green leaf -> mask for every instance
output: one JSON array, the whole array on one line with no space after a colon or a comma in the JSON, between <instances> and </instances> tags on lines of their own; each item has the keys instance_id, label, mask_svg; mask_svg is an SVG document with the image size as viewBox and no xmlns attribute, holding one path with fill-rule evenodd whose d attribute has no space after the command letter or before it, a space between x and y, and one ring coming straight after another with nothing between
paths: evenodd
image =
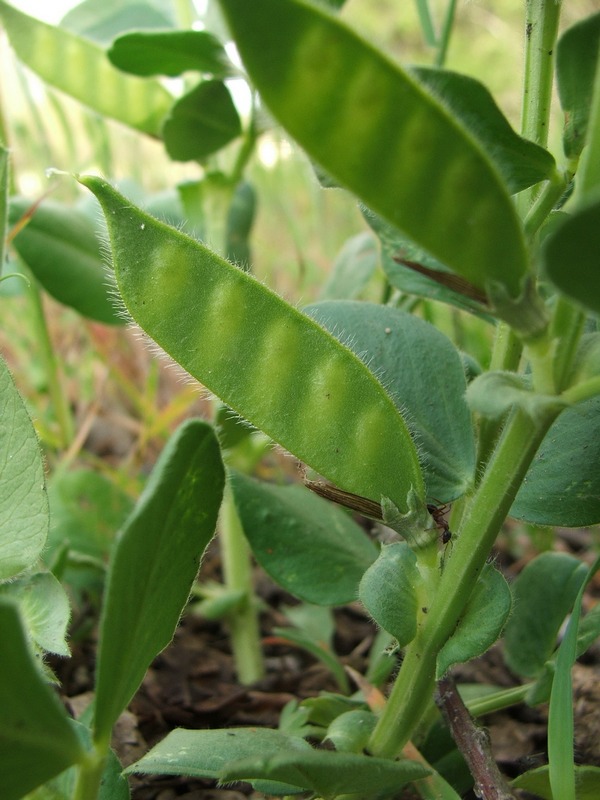
<instances>
[{"instance_id":1,"label":"green leaf","mask_svg":"<svg viewBox=\"0 0 600 800\"><path fill-rule=\"evenodd\" d=\"M145 2L141 0L83 0L62 18L60 25L74 33L102 44L108 44L117 36L126 31L145 29L167 29L176 26L173 10L160 0Z\"/></svg>"},{"instance_id":2,"label":"green leaf","mask_svg":"<svg viewBox=\"0 0 600 800\"><path fill-rule=\"evenodd\" d=\"M233 74L234 69L220 41L208 31L188 30L172 30L174 31L141 32L137 31L125 34L114 41L108 52L109 60L120 70L142 76L160 75L175 76L191 70L216 77L223 78Z\"/></svg>"},{"instance_id":3,"label":"green leaf","mask_svg":"<svg viewBox=\"0 0 600 800\"><path fill-rule=\"evenodd\" d=\"M418 66L410 68L410 72L463 124L478 141L498 169L510 193L514 194L550 177L555 169L555 160L547 150L520 136L515 132L486 87L474 78L444 69Z\"/></svg>"},{"instance_id":4,"label":"green leaf","mask_svg":"<svg viewBox=\"0 0 600 800\"><path fill-rule=\"evenodd\" d=\"M256 193L252 184L247 181L242 181L237 185L227 213L226 228L226 255L228 260L246 271L250 270L252 261L249 240L255 218L257 201Z\"/></svg>"},{"instance_id":5,"label":"green leaf","mask_svg":"<svg viewBox=\"0 0 600 800\"><path fill-rule=\"evenodd\" d=\"M556 69L558 93L565 116L565 126L563 134L563 147L568 158L578 157L586 143L587 131L594 87L594 82L600 49L600 12L579 21L564 32L557 43L556 54Z\"/></svg>"},{"instance_id":6,"label":"green leaf","mask_svg":"<svg viewBox=\"0 0 600 800\"><path fill-rule=\"evenodd\" d=\"M367 747L370 736L376 724L377 718L371 711L356 709L342 714L333 721L328 729L326 738L332 742L337 751L359 753L363 752Z\"/></svg>"},{"instance_id":7,"label":"green leaf","mask_svg":"<svg viewBox=\"0 0 600 800\"><path fill-rule=\"evenodd\" d=\"M486 564L474 588L466 607L455 631L439 652L436 667L436 678L440 679L454 664L463 663L486 652L499 638L511 611L512 601L511 591L504 577L492 564Z\"/></svg>"},{"instance_id":8,"label":"green leaf","mask_svg":"<svg viewBox=\"0 0 600 800\"><path fill-rule=\"evenodd\" d=\"M66 634L70 616L69 600L64 589L57 579L49 572L38 572L17 579L0 587L0 592L5 596L13 598L18 604L26 631L36 645L46 651L64 656L71 655L66 640Z\"/></svg>"},{"instance_id":9,"label":"green leaf","mask_svg":"<svg viewBox=\"0 0 600 800\"><path fill-rule=\"evenodd\" d=\"M0 597L0 639L2 643L2 657L0 661L0 705L2 709L0 716L0 773L2 777L2 800L16 800L70 766L84 759L85 753L55 692L44 682L27 643L15 603Z\"/></svg>"},{"instance_id":10,"label":"green leaf","mask_svg":"<svg viewBox=\"0 0 600 800\"><path fill-rule=\"evenodd\" d=\"M182 161L197 159L202 159L224 147L241 134L241 122L230 93L225 84L217 79L202 82L178 100L173 106L163 126L163 135L167 151L172 159Z\"/></svg>"},{"instance_id":11,"label":"green leaf","mask_svg":"<svg viewBox=\"0 0 600 800\"><path fill-rule=\"evenodd\" d=\"M565 554L553 553L543 553L525 567L513 584L514 610L506 626L504 637L506 662L512 670L525 677L536 677L554 652L558 633L566 615L571 609L586 572L585 566L577 559Z\"/></svg>"},{"instance_id":12,"label":"green leaf","mask_svg":"<svg viewBox=\"0 0 600 800\"><path fill-rule=\"evenodd\" d=\"M600 271L598 267L598 254L600 250L600 197L579 207L569 216L544 240L541 251L541 263L545 272L555 285L566 295L597 314L600 313Z\"/></svg>"},{"instance_id":13,"label":"green leaf","mask_svg":"<svg viewBox=\"0 0 600 800\"><path fill-rule=\"evenodd\" d=\"M231 480L237 510L246 536L256 559L273 580L292 594L307 602L319 605L340 605L355 600L358 584L364 572L377 557L378 549L347 513L301 486L278 487L246 477L239 473L232 473Z\"/></svg>"},{"instance_id":14,"label":"green leaf","mask_svg":"<svg viewBox=\"0 0 600 800\"><path fill-rule=\"evenodd\" d=\"M447 337L428 323L398 309L364 302L322 302L308 306L304 310L366 361L382 382L398 408L410 422L411 431L418 444L428 497L443 503L462 495L472 483L475 464L475 445L470 411L464 399L466 384L463 366L458 352Z\"/></svg>"},{"instance_id":15,"label":"green leaf","mask_svg":"<svg viewBox=\"0 0 600 800\"><path fill-rule=\"evenodd\" d=\"M511 516L541 525L575 527L600 523L600 472L597 467L600 462L600 398L596 397L563 411L549 430L538 451L510 511Z\"/></svg>"},{"instance_id":16,"label":"green leaf","mask_svg":"<svg viewBox=\"0 0 600 800\"><path fill-rule=\"evenodd\" d=\"M254 279L195 241L138 210L102 180L88 176L79 180L98 196L107 219L117 282L123 300L135 320L161 347L226 404L338 487L379 502L382 495L390 498L400 510L406 510L408 493L412 485L417 495L423 495L423 484L415 448L406 426L388 394L363 362L321 327Z\"/></svg>"},{"instance_id":17,"label":"green leaf","mask_svg":"<svg viewBox=\"0 0 600 800\"><path fill-rule=\"evenodd\" d=\"M375 238L367 232L363 232L350 238L343 246L333 263L329 277L320 294L320 300L351 300L358 296L374 274L379 262L379 257L377 245Z\"/></svg>"},{"instance_id":18,"label":"green leaf","mask_svg":"<svg viewBox=\"0 0 600 800\"><path fill-rule=\"evenodd\" d=\"M0 581L12 578L33 565L39 557L46 541L49 522L48 504L42 459L37 437L30 418L21 399L5 362L0 357Z\"/></svg>"},{"instance_id":19,"label":"green leaf","mask_svg":"<svg viewBox=\"0 0 600 800\"><path fill-rule=\"evenodd\" d=\"M388 545L383 545L378 559L364 574L359 587L359 597L362 603L378 625L395 637L401 647L406 645L416 636L417 626L417 613L419 605L419 596L422 592L422 579L417 567L416 556L407 543L396 542Z\"/></svg>"},{"instance_id":20,"label":"green leaf","mask_svg":"<svg viewBox=\"0 0 600 800\"><path fill-rule=\"evenodd\" d=\"M516 788L524 790L546 800L556 800L556 796L552 792L549 776L549 766L543 766L522 774L512 781L511 785ZM581 766L575 765L575 774L576 796L577 800L596 800L600 795L600 767L592 766Z\"/></svg>"},{"instance_id":21,"label":"green leaf","mask_svg":"<svg viewBox=\"0 0 600 800\"><path fill-rule=\"evenodd\" d=\"M224 484L224 472L217 440L211 427L199 420L189 420L178 428L165 447L142 495L120 536L110 568L100 626L95 719L95 740L108 740L113 725L139 686L151 661L171 640L198 570L201 557L214 532Z\"/></svg>"},{"instance_id":22,"label":"green leaf","mask_svg":"<svg viewBox=\"0 0 600 800\"><path fill-rule=\"evenodd\" d=\"M369 796L381 798L395 796L405 784L426 776L430 771L417 762L404 759L396 761L356 754L321 750L296 753L284 752L270 755L262 754L253 758L246 758L228 765L221 770L220 777L221 781L244 780L271 780L284 782L314 792L325 800L347 794L358 794L368 792Z\"/></svg>"},{"instance_id":23,"label":"green leaf","mask_svg":"<svg viewBox=\"0 0 600 800\"><path fill-rule=\"evenodd\" d=\"M67 545L70 549L95 559L106 560L117 532L132 509L133 503L130 497L111 480L100 472L81 469L70 472L56 472L52 477L49 484L49 498L52 511L46 558L55 554L58 549Z\"/></svg>"},{"instance_id":24,"label":"green leaf","mask_svg":"<svg viewBox=\"0 0 600 800\"><path fill-rule=\"evenodd\" d=\"M372 209L453 270L483 290L491 280L500 283L513 298L520 294L522 279L527 270L527 257L520 223L502 179L480 145L419 82L357 36L335 16L304 0L256 0L251 5L244 0L219 0L247 70L270 111L307 152L336 182L353 192Z\"/></svg>"},{"instance_id":25,"label":"green leaf","mask_svg":"<svg viewBox=\"0 0 600 800\"><path fill-rule=\"evenodd\" d=\"M88 216L72 207L55 202L46 200L35 212L27 224L13 240L13 245L45 290L60 302L75 309L85 317L107 324L122 325L125 321L115 306L96 231ZM10 207L10 220L13 225L30 210L31 202L25 199L12 199Z\"/></svg>"},{"instance_id":26,"label":"green leaf","mask_svg":"<svg viewBox=\"0 0 600 800\"><path fill-rule=\"evenodd\" d=\"M45 82L62 91L101 114L119 121L142 132L155 136L159 135L162 122L172 103L172 98L168 91L158 82L125 75L110 64L103 50L95 44L62 29L51 26L22 13L5 2L0 0L0 19L19 59Z\"/></svg>"},{"instance_id":27,"label":"green leaf","mask_svg":"<svg viewBox=\"0 0 600 800\"><path fill-rule=\"evenodd\" d=\"M262 728L249 727L217 730L189 730L177 729L168 734L163 740L138 761L127 768L126 773L182 775L205 778L215 780L220 779L223 768L229 763L249 756L259 756L266 752L272 753L292 751L311 752L311 746L301 738L288 736L280 731ZM284 794L295 788L281 785L271 789L281 789L277 793Z\"/></svg>"}]
</instances>

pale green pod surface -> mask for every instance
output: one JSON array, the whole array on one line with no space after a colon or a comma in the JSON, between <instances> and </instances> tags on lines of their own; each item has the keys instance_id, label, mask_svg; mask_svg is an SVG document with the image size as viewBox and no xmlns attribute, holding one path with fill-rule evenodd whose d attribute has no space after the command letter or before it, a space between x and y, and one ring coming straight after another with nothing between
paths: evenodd
<instances>
[{"instance_id":1,"label":"pale green pod surface","mask_svg":"<svg viewBox=\"0 0 600 800\"><path fill-rule=\"evenodd\" d=\"M247 71L274 116L333 180L356 194L365 204L454 271L482 290L490 280L502 284L512 297L519 295L522 279L528 267L523 231L505 185L481 144L417 80L350 30L337 16L304 0L219 0Z\"/></svg>"},{"instance_id":2,"label":"pale green pod surface","mask_svg":"<svg viewBox=\"0 0 600 800\"><path fill-rule=\"evenodd\" d=\"M382 496L389 497L402 511L407 509L406 497L411 485L420 496L424 495L423 481L414 445L405 423L388 394L363 362L319 325L287 303L247 273L211 252L194 240L140 211L100 178L85 176L79 180L98 197L107 219L117 284L124 302L135 321L177 362L235 411L338 487L380 502Z\"/></svg>"}]
</instances>

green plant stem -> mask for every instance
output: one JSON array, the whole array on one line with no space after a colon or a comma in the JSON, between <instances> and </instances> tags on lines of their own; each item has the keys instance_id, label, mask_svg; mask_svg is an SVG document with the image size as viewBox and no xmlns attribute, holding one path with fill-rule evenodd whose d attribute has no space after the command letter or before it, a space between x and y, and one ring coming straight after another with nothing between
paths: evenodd
<instances>
[{"instance_id":1,"label":"green plant stem","mask_svg":"<svg viewBox=\"0 0 600 800\"><path fill-rule=\"evenodd\" d=\"M73 800L97 800L100 788L108 748L103 748L101 753L100 748L96 747L94 751L90 753L87 762L83 764L79 767Z\"/></svg>"},{"instance_id":2,"label":"green plant stem","mask_svg":"<svg viewBox=\"0 0 600 800\"><path fill-rule=\"evenodd\" d=\"M250 684L264 677L264 665L260 640L260 630L252 576L252 569L249 546L243 532L230 488L226 487L220 518L220 543L225 585L230 592L244 592L247 600L228 617L231 641L238 678L242 684Z\"/></svg>"},{"instance_id":3,"label":"green plant stem","mask_svg":"<svg viewBox=\"0 0 600 800\"><path fill-rule=\"evenodd\" d=\"M475 717L479 717L502 710L523 702L534 684L529 683L496 692L465 703L468 709L470 714Z\"/></svg>"},{"instance_id":4,"label":"green plant stem","mask_svg":"<svg viewBox=\"0 0 600 800\"><path fill-rule=\"evenodd\" d=\"M432 21L428 0L416 0L418 14L424 38L428 46L435 47L437 43Z\"/></svg>"},{"instance_id":5,"label":"green plant stem","mask_svg":"<svg viewBox=\"0 0 600 800\"><path fill-rule=\"evenodd\" d=\"M569 404L576 404L600 395L600 375L590 379L568 389L561 394L560 398Z\"/></svg>"},{"instance_id":6,"label":"green plant stem","mask_svg":"<svg viewBox=\"0 0 600 800\"><path fill-rule=\"evenodd\" d=\"M553 361L554 381L557 393L563 391L568 383L578 345L585 326L586 316L582 309L575 307L564 295L558 294L552 320L551 335L556 343Z\"/></svg>"},{"instance_id":7,"label":"green plant stem","mask_svg":"<svg viewBox=\"0 0 600 800\"><path fill-rule=\"evenodd\" d=\"M547 147L548 133L552 96L555 50L561 7L561 0L527 0L526 5L525 32L525 62L521 132L523 136L543 147ZM537 190L533 187L519 194L518 203L521 216L526 217Z\"/></svg>"},{"instance_id":8,"label":"green plant stem","mask_svg":"<svg viewBox=\"0 0 600 800\"><path fill-rule=\"evenodd\" d=\"M534 237L545 220L566 189L571 178L570 174L565 175L557 170L550 180L546 181L527 214L524 221L524 228L527 239L530 240Z\"/></svg>"},{"instance_id":9,"label":"green plant stem","mask_svg":"<svg viewBox=\"0 0 600 800\"><path fill-rule=\"evenodd\" d=\"M511 413L483 478L467 509L464 520L444 569L436 595L413 642L408 646L403 663L387 703L371 738L370 749L373 755L386 758L397 756L417 725L431 697L436 676L436 659L441 648L453 632L530 464L544 436L558 413L557 408L545 408L535 421L518 408Z\"/></svg>"},{"instance_id":10,"label":"green plant stem","mask_svg":"<svg viewBox=\"0 0 600 800\"><path fill-rule=\"evenodd\" d=\"M27 291L27 296L29 301L31 317L33 323L35 339L43 360L51 399L60 431L61 446L65 447L72 441L74 434L73 420L67 397L64 393L58 360L57 360L46 322L41 293L37 281L27 270L26 272L30 285Z\"/></svg>"},{"instance_id":11,"label":"green plant stem","mask_svg":"<svg viewBox=\"0 0 600 800\"><path fill-rule=\"evenodd\" d=\"M451 35L454 23L456 7L456 0L449 0L441 32L440 40L438 46L438 50L436 58L436 67L442 67L445 63Z\"/></svg>"}]
</instances>

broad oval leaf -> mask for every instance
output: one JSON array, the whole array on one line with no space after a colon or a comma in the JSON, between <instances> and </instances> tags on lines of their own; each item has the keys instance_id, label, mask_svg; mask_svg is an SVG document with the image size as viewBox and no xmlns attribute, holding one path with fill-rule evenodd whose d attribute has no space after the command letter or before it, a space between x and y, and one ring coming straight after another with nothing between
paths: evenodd
<instances>
[{"instance_id":1,"label":"broad oval leaf","mask_svg":"<svg viewBox=\"0 0 600 800\"><path fill-rule=\"evenodd\" d=\"M505 659L509 667L518 674L531 678L537 677L556 648L558 634L566 616L572 608L577 594L586 575L586 566L577 559L564 553L547 552L542 554L525 566L513 584L514 612L507 624L504 635Z\"/></svg>"},{"instance_id":2,"label":"broad oval leaf","mask_svg":"<svg viewBox=\"0 0 600 800\"><path fill-rule=\"evenodd\" d=\"M519 295L528 264L522 228L502 179L481 146L417 80L365 42L334 15L304 0L253 0L219 0L247 70L273 115L336 182L348 189L439 260L483 290L491 280L500 283L513 298Z\"/></svg>"},{"instance_id":3,"label":"broad oval leaf","mask_svg":"<svg viewBox=\"0 0 600 800\"><path fill-rule=\"evenodd\" d=\"M99 113L117 120L142 132L155 136L159 135L162 122L174 99L160 83L124 74L111 65L102 49L92 42L75 35L66 30L46 24L17 10L3 0L0 0L0 17L11 44L19 58L45 82L69 95Z\"/></svg>"},{"instance_id":4,"label":"broad oval leaf","mask_svg":"<svg viewBox=\"0 0 600 800\"><path fill-rule=\"evenodd\" d=\"M512 603L511 591L503 575L491 564L486 564L475 586L455 631L439 652L436 665L436 676L439 680L454 664L466 662L483 654L497 641L510 614Z\"/></svg>"},{"instance_id":5,"label":"broad oval leaf","mask_svg":"<svg viewBox=\"0 0 600 800\"><path fill-rule=\"evenodd\" d=\"M227 55L223 46L217 38L207 31L193 30L176 30L172 31L137 31L125 34L114 41L108 52L108 57L118 69L141 76L161 75L176 76L191 70L217 77L226 77L234 72L234 68Z\"/></svg>"},{"instance_id":6,"label":"broad oval leaf","mask_svg":"<svg viewBox=\"0 0 600 800\"><path fill-rule=\"evenodd\" d=\"M581 152L586 143L588 125L600 46L600 11L578 22L564 32L558 41L556 49L556 72L558 92L562 108L565 113L565 126L563 134L563 147L568 158L576 158Z\"/></svg>"},{"instance_id":7,"label":"broad oval leaf","mask_svg":"<svg viewBox=\"0 0 600 800\"><path fill-rule=\"evenodd\" d=\"M365 360L378 377L409 422L411 432L418 444L428 497L431 501L448 502L463 494L472 483L475 465L475 445L470 411L465 401L466 382L463 365L458 352L447 337L428 323L398 309L364 302L334 301L313 304L303 309Z\"/></svg>"},{"instance_id":8,"label":"broad oval leaf","mask_svg":"<svg viewBox=\"0 0 600 800\"><path fill-rule=\"evenodd\" d=\"M600 472L597 467L600 462L600 397L595 397L563 411L550 428L535 457L510 511L511 516L541 525L576 527L600 523Z\"/></svg>"},{"instance_id":9,"label":"broad oval leaf","mask_svg":"<svg viewBox=\"0 0 600 800\"><path fill-rule=\"evenodd\" d=\"M550 177L555 169L555 160L547 150L517 134L497 105L489 90L476 79L449 70L420 66L410 68L410 72L455 115L479 142L493 161L507 186L510 193L514 194Z\"/></svg>"},{"instance_id":10,"label":"broad oval leaf","mask_svg":"<svg viewBox=\"0 0 600 800\"><path fill-rule=\"evenodd\" d=\"M244 531L256 559L275 582L300 599L319 605L340 605L355 600L361 576L378 556L378 549L347 513L301 486L278 487L261 482L233 472L231 478L235 502Z\"/></svg>"},{"instance_id":11,"label":"broad oval leaf","mask_svg":"<svg viewBox=\"0 0 600 800\"><path fill-rule=\"evenodd\" d=\"M327 479L343 489L379 502L382 496L390 498L402 512L407 510L407 496L411 487L423 497L423 483L416 451L405 423L387 392L363 362L309 317L292 307L246 272L242 271L190 238L143 213L99 178L87 176L79 180L98 196L107 219L118 288L132 317L157 343L226 404Z\"/></svg>"},{"instance_id":12,"label":"broad oval leaf","mask_svg":"<svg viewBox=\"0 0 600 800\"><path fill-rule=\"evenodd\" d=\"M0 661L0 705L2 709L0 716L0 773L2 777L2 800L19 800L29 792L72 765L85 759L86 754L58 697L46 683L28 645L14 601L0 597L0 636L3 652Z\"/></svg>"},{"instance_id":13,"label":"broad oval leaf","mask_svg":"<svg viewBox=\"0 0 600 800\"><path fill-rule=\"evenodd\" d=\"M37 437L30 418L4 361L0 357L0 581L12 578L33 565L40 555L46 541L49 523L49 516L43 464Z\"/></svg>"},{"instance_id":14,"label":"broad oval leaf","mask_svg":"<svg viewBox=\"0 0 600 800\"><path fill-rule=\"evenodd\" d=\"M13 598L19 605L20 612L27 632L33 642L40 648L48 652L66 656L71 655L66 640L67 627L70 619L70 610L69 599L61 583L49 572L36 572L36 573L19 578L0 588L5 595Z\"/></svg>"},{"instance_id":15,"label":"broad oval leaf","mask_svg":"<svg viewBox=\"0 0 600 800\"><path fill-rule=\"evenodd\" d=\"M556 796L553 792L550 783L549 766L545 765L526 772L520 775L511 782L512 787L524 790L546 800L556 800ZM600 795L600 767L594 766L583 766L575 765L575 774L576 796L577 800L596 800Z\"/></svg>"},{"instance_id":16,"label":"broad oval leaf","mask_svg":"<svg viewBox=\"0 0 600 800\"><path fill-rule=\"evenodd\" d=\"M194 159L202 159L222 148L241 134L241 122L229 91L224 83L218 80L203 81L175 103L163 127L163 135L166 148L171 158L182 161Z\"/></svg>"},{"instance_id":17,"label":"broad oval leaf","mask_svg":"<svg viewBox=\"0 0 600 800\"><path fill-rule=\"evenodd\" d=\"M44 289L58 301L73 308L85 317L107 324L122 325L125 321L117 309L111 295L110 279L104 264L95 228L87 215L72 207L51 201L46 201L37 208L28 222L13 240L13 246ZM10 209L10 219L13 224L29 211L32 202L24 199L12 199Z\"/></svg>"},{"instance_id":18,"label":"broad oval leaf","mask_svg":"<svg viewBox=\"0 0 600 800\"><path fill-rule=\"evenodd\" d=\"M555 285L566 295L597 314L600 313L600 271L598 267L598 255L600 251L600 199L596 199L578 208L570 215L544 240L541 251L541 262L546 273Z\"/></svg>"},{"instance_id":19,"label":"broad oval leaf","mask_svg":"<svg viewBox=\"0 0 600 800\"><path fill-rule=\"evenodd\" d=\"M372 234L365 231L352 237L343 245L332 266L330 275L320 294L320 300L329 300L354 299L364 288L375 272L379 262L379 254L376 241Z\"/></svg>"},{"instance_id":20,"label":"broad oval leaf","mask_svg":"<svg viewBox=\"0 0 600 800\"><path fill-rule=\"evenodd\" d=\"M397 542L383 546L378 559L365 573L359 586L359 598L377 624L395 637L401 647L406 645L416 636L417 626L417 616L421 579L416 560L416 556L406 542Z\"/></svg>"},{"instance_id":21,"label":"broad oval leaf","mask_svg":"<svg viewBox=\"0 0 600 800\"><path fill-rule=\"evenodd\" d=\"M224 471L217 439L211 427L200 420L189 420L181 425L168 441L134 510L120 534L110 566L101 619L96 688L95 721L95 740L108 741L114 723L139 686L151 661L171 640L197 574L202 555L214 533L224 485Z\"/></svg>"}]
</instances>

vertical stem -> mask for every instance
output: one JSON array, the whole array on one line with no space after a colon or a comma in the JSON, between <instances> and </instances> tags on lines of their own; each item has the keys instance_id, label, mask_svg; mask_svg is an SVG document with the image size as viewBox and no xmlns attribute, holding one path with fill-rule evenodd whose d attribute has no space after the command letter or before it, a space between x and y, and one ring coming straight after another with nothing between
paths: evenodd
<instances>
[{"instance_id":1,"label":"vertical stem","mask_svg":"<svg viewBox=\"0 0 600 800\"><path fill-rule=\"evenodd\" d=\"M547 408L534 420L518 408L511 414L481 482L467 509L450 557L446 563L436 595L413 642L408 646L403 663L385 708L371 737L370 750L376 757L395 758L410 737L430 701L436 675L436 660L440 649L452 634L525 475L542 440L559 411L554 408Z\"/></svg>"},{"instance_id":2,"label":"vertical stem","mask_svg":"<svg viewBox=\"0 0 600 800\"><path fill-rule=\"evenodd\" d=\"M232 592L242 591L245 595L245 602L228 617L231 641L238 678L242 684L251 684L264 676L264 666L260 641L259 621L255 599L249 546L243 532L232 495L231 488L227 486L225 491L220 520L220 536L222 563L226 587Z\"/></svg>"},{"instance_id":3,"label":"vertical stem","mask_svg":"<svg viewBox=\"0 0 600 800\"><path fill-rule=\"evenodd\" d=\"M30 284L27 291L34 329L35 339L43 360L51 399L60 431L61 445L66 446L72 441L74 434L73 420L68 400L63 389L63 384L59 365L49 333L40 290L37 282L27 269L26 273Z\"/></svg>"},{"instance_id":4,"label":"vertical stem","mask_svg":"<svg viewBox=\"0 0 600 800\"><path fill-rule=\"evenodd\" d=\"M456 7L456 0L449 0L442 28L440 39L438 46L438 51L436 59L436 67L442 67L445 63L451 35L453 27Z\"/></svg>"}]
</instances>

